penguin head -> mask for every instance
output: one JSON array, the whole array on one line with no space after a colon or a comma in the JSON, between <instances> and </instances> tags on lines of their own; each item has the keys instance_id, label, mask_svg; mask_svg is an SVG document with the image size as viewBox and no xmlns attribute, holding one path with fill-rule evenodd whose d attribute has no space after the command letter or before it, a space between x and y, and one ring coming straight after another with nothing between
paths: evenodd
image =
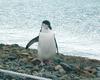
<instances>
[{"instance_id":1,"label":"penguin head","mask_svg":"<svg viewBox=\"0 0 100 80\"><path fill-rule=\"evenodd\" d=\"M42 23L41 29L44 30L52 30L50 22L48 20L44 20Z\"/></svg>"}]
</instances>

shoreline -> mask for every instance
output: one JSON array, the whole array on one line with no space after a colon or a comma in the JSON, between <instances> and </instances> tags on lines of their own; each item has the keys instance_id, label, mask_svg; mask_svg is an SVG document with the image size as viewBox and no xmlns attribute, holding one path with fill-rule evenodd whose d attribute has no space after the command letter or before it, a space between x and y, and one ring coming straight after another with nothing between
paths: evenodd
<instances>
[{"instance_id":1,"label":"shoreline","mask_svg":"<svg viewBox=\"0 0 100 80\"><path fill-rule=\"evenodd\" d=\"M9 44L11 45L7 44L6 45L4 44L0 44L0 68L3 69L17 72L33 75L41 77L49 78L55 80L65 80L78 79L76 80L86 79L88 80L94 78L92 79L99 78L100 78L100 60L92 59L90 59L86 57L72 56L65 55L58 53L60 54L55 56L51 59L52 63L51 64L47 64L43 66L40 65L40 60L38 58L37 50L35 49L27 49L27 50L23 47L22 47L17 44ZM20 80L20 78L12 76L13 77L9 76L7 74L7 76L1 73L0 72L0 76L3 75L3 77L0 77L1 78L10 80L12 79ZM23 79L26 80L28 79ZM8 78L10 77L10 79Z\"/></svg>"}]
</instances>

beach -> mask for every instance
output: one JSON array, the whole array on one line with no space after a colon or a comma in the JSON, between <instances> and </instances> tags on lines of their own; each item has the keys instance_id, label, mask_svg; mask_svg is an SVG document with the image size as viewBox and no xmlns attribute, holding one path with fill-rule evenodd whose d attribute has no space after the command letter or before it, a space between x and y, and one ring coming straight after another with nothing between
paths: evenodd
<instances>
[{"instance_id":1,"label":"beach","mask_svg":"<svg viewBox=\"0 0 100 80\"><path fill-rule=\"evenodd\" d=\"M31 75L41 77L50 79L55 80L99 80L100 78L100 61L95 59L90 59L86 57L71 56L60 54L62 53L57 54L52 58L51 59L51 63L46 63L46 64L41 66L41 62L38 58L37 50L35 49L25 49L24 47L20 46L17 44L0 44L0 69L11 71L17 72L19 73ZM0 72L0 80L34 80L32 79L27 77L23 77L2 73L4 72Z\"/></svg>"}]
</instances>

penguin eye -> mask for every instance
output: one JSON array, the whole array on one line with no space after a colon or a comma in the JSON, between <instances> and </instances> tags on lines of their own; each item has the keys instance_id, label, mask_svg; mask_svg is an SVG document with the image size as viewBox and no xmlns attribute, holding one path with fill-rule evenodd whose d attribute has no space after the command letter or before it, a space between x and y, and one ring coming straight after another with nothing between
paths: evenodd
<instances>
[{"instance_id":1,"label":"penguin eye","mask_svg":"<svg viewBox=\"0 0 100 80\"><path fill-rule=\"evenodd\" d=\"M42 27L47 29L48 27L48 25L44 24L42 24Z\"/></svg>"}]
</instances>

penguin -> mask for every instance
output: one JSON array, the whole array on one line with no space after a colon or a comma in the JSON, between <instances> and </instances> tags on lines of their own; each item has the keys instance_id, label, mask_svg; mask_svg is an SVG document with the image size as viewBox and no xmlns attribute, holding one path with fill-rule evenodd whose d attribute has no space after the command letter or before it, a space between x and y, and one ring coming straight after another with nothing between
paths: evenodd
<instances>
[{"instance_id":1,"label":"penguin","mask_svg":"<svg viewBox=\"0 0 100 80\"><path fill-rule=\"evenodd\" d=\"M27 49L33 44L37 42L38 42L38 54L39 58L43 60L44 59L48 59L52 57L57 53L58 55L59 51L58 53L58 47L57 42L55 37L55 33L53 32L50 22L51 21L45 20L42 22L42 25L38 36L37 36L31 40L30 40L26 46L26 50Z\"/></svg>"}]
</instances>

